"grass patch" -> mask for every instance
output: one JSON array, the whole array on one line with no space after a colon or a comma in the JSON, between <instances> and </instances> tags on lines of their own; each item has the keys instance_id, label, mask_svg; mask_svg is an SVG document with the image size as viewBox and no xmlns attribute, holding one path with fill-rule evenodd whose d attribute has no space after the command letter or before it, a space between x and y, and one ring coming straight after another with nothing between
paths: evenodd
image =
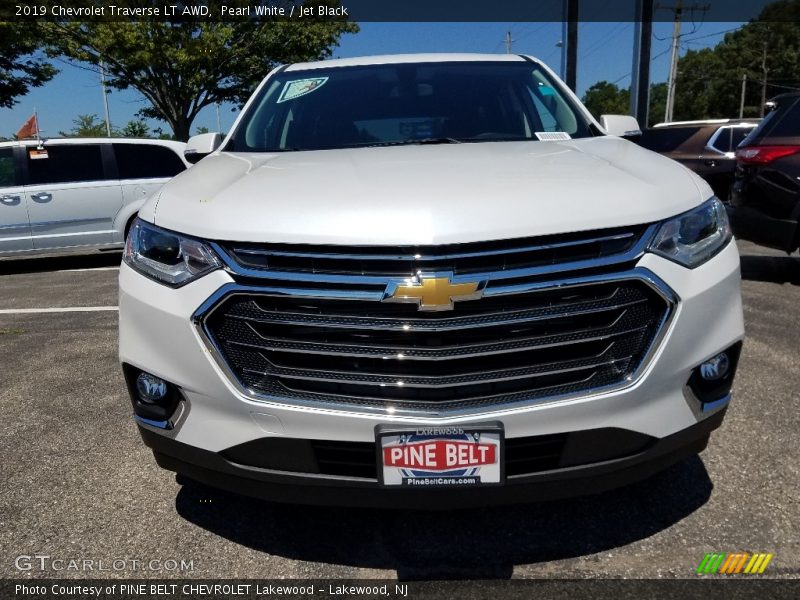
<instances>
[{"instance_id":1,"label":"grass patch","mask_svg":"<svg viewBox=\"0 0 800 600\"><path fill-rule=\"evenodd\" d=\"M0 336L7 335L20 335L26 333L26 329L17 328L15 329L0 329Z\"/></svg>"}]
</instances>

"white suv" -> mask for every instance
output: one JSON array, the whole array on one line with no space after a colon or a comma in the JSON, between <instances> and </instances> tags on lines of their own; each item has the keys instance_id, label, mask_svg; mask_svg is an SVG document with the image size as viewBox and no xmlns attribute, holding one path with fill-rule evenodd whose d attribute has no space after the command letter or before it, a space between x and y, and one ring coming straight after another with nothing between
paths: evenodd
<instances>
[{"instance_id":1,"label":"white suv","mask_svg":"<svg viewBox=\"0 0 800 600\"><path fill-rule=\"evenodd\" d=\"M183 155L185 144L170 141L118 138L73 138L67 139L30 140L0 143L0 256L12 256L53 251L122 248L128 228L139 209L149 197L169 179L189 166Z\"/></svg>"},{"instance_id":2,"label":"white suv","mask_svg":"<svg viewBox=\"0 0 800 600\"><path fill-rule=\"evenodd\" d=\"M608 117L605 130L546 66L527 56L411 55L340 60L284 66L267 75L224 140L211 134L190 141L187 150L200 164L175 178L143 207L127 241L120 277L120 357L141 435L161 466L209 484L279 501L438 508L522 501L598 491L633 481L702 450L725 414L744 333L738 255L723 208L706 183L683 166L609 133L634 134L630 117Z\"/></svg>"}]
</instances>

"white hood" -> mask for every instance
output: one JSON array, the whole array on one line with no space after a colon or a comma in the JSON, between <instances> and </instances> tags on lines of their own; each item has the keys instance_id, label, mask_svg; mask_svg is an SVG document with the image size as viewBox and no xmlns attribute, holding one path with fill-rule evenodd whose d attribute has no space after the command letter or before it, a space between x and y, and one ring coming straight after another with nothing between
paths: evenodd
<instances>
[{"instance_id":1,"label":"white hood","mask_svg":"<svg viewBox=\"0 0 800 600\"><path fill-rule=\"evenodd\" d=\"M139 213L159 226L208 239L233 241L363 245L425 245L517 238L655 222L691 209L713 194L703 181L678 163L618 138L598 137L562 142L491 142L275 153L222 153L210 156L168 183Z\"/></svg>"}]
</instances>

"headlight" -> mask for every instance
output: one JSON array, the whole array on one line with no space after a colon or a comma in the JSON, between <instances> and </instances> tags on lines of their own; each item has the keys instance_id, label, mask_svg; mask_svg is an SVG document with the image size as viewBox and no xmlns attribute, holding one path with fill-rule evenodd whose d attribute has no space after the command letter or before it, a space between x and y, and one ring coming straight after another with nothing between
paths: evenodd
<instances>
[{"instance_id":1,"label":"headlight","mask_svg":"<svg viewBox=\"0 0 800 600\"><path fill-rule=\"evenodd\" d=\"M695 268L710 259L728 243L732 235L726 211L722 203L714 197L699 207L662 223L649 247L650 251L690 268Z\"/></svg>"},{"instance_id":2,"label":"headlight","mask_svg":"<svg viewBox=\"0 0 800 600\"><path fill-rule=\"evenodd\" d=\"M141 273L166 285L177 287L187 283L211 271L221 267L221 262L211 248L202 242L155 226L137 219L131 228L126 243L123 259L128 265Z\"/></svg>"}]
</instances>

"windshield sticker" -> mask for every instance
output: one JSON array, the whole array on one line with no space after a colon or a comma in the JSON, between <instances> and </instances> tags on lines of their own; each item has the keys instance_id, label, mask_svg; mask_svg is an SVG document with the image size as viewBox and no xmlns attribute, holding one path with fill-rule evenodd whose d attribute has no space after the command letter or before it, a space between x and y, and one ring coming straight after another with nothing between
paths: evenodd
<instances>
[{"instance_id":1,"label":"windshield sticker","mask_svg":"<svg viewBox=\"0 0 800 600\"><path fill-rule=\"evenodd\" d=\"M291 81L286 82L277 103L285 102L308 94L318 89L328 81L328 77L323 77L319 78L310 78Z\"/></svg>"},{"instance_id":2,"label":"windshield sticker","mask_svg":"<svg viewBox=\"0 0 800 600\"><path fill-rule=\"evenodd\" d=\"M543 141L564 141L571 140L571 136L564 132L535 132L534 134L538 140Z\"/></svg>"}]
</instances>

